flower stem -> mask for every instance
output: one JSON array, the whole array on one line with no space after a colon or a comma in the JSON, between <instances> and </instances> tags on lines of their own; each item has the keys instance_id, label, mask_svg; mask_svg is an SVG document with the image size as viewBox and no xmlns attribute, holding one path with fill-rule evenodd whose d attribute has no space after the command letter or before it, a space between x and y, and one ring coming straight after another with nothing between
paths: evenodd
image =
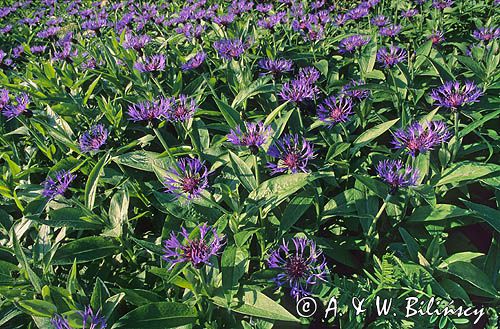
<instances>
[{"instance_id":1,"label":"flower stem","mask_svg":"<svg viewBox=\"0 0 500 329\"><path fill-rule=\"evenodd\" d=\"M260 182L260 175L258 161L258 156L256 153L253 157L254 162L254 166L256 181L256 185L259 186Z\"/></svg>"},{"instance_id":2,"label":"flower stem","mask_svg":"<svg viewBox=\"0 0 500 329\"><path fill-rule=\"evenodd\" d=\"M391 194L388 194L384 200L384 201L378 212L374 218L372 222L366 235L366 241L365 246L366 258L367 262L369 258L372 250L373 245L372 244L372 236L376 228L377 223L379 219L384 211L391 197Z\"/></svg>"},{"instance_id":3,"label":"flower stem","mask_svg":"<svg viewBox=\"0 0 500 329\"><path fill-rule=\"evenodd\" d=\"M459 112L456 110L454 113L454 125L455 141L451 158L451 162L453 162L456 158L458 154L460 146L459 136Z\"/></svg>"},{"instance_id":4,"label":"flower stem","mask_svg":"<svg viewBox=\"0 0 500 329\"><path fill-rule=\"evenodd\" d=\"M171 153L170 154L170 149L168 145L159 131L158 128L154 127L153 130L155 134L166 151L170 159L172 160L174 159Z\"/></svg>"}]
</instances>

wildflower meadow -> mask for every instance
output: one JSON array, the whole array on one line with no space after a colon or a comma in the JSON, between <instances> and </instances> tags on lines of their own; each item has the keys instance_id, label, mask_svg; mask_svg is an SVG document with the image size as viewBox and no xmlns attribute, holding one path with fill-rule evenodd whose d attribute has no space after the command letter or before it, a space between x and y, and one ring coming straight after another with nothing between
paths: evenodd
<instances>
[{"instance_id":1,"label":"wildflower meadow","mask_svg":"<svg viewBox=\"0 0 500 329\"><path fill-rule=\"evenodd\" d=\"M278 0L274 1L242 0L122 0L1 0L0 9L0 329L150 329L391 328L438 329L499 328L500 296L500 49L500 0Z\"/></svg>"}]
</instances>

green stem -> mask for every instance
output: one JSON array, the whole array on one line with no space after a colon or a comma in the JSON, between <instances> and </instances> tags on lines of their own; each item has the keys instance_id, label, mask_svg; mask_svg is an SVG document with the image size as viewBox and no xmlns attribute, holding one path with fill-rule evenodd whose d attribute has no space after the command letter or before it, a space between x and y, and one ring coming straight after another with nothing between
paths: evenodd
<instances>
[{"instance_id":1,"label":"green stem","mask_svg":"<svg viewBox=\"0 0 500 329\"><path fill-rule=\"evenodd\" d=\"M159 131L158 128L154 127L153 130L155 134L159 140L163 147L166 151L170 159L174 159L170 151L170 149L168 145L163 137Z\"/></svg>"},{"instance_id":2,"label":"green stem","mask_svg":"<svg viewBox=\"0 0 500 329\"><path fill-rule=\"evenodd\" d=\"M259 186L260 182L260 174L258 162L258 155L256 154L253 156L254 160L254 165L256 181L257 186Z\"/></svg>"},{"instance_id":3,"label":"green stem","mask_svg":"<svg viewBox=\"0 0 500 329\"><path fill-rule=\"evenodd\" d=\"M454 113L454 125L455 141L452 154L452 158L451 161L453 162L457 156L459 151L460 145L459 136L459 113L460 112L456 111Z\"/></svg>"},{"instance_id":4,"label":"green stem","mask_svg":"<svg viewBox=\"0 0 500 329\"><path fill-rule=\"evenodd\" d=\"M366 260L368 260L372 250L373 245L372 244L372 236L376 228L377 223L379 219L384 211L391 197L391 194L388 194L384 200L383 204L374 218L372 222L366 235L366 242L365 246L366 256Z\"/></svg>"}]
</instances>

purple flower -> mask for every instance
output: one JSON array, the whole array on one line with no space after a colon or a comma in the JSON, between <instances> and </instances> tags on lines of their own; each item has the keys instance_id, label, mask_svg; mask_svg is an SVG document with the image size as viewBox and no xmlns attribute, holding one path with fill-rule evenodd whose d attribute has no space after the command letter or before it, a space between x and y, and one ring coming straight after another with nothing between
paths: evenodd
<instances>
[{"instance_id":1,"label":"purple flower","mask_svg":"<svg viewBox=\"0 0 500 329\"><path fill-rule=\"evenodd\" d=\"M371 24L375 25L376 26L381 27L386 25L390 23L390 20L386 18L386 17L382 15L377 15L379 16L376 16L370 20Z\"/></svg>"},{"instance_id":2,"label":"purple flower","mask_svg":"<svg viewBox=\"0 0 500 329\"><path fill-rule=\"evenodd\" d=\"M315 95L320 91L313 85L312 85L305 80L299 79L294 79L293 81L287 82L283 84L282 89L279 94L281 98L287 101L291 101L297 103L301 102L308 99L314 99Z\"/></svg>"},{"instance_id":3,"label":"purple flower","mask_svg":"<svg viewBox=\"0 0 500 329\"><path fill-rule=\"evenodd\" d=\"M238 39L223 39L214 42L213 46L221 57L227 60L231 60L233 58L238 58L247 49L247 45Z\"/></svg>"},{"instance_id":4,"label":"purple flower","mask_svg":"<svg viewBox=\"0 0 500 329\"><path fill-rule=\"evenodd\" d=\"M349 18L347 14L339 14L335 16L334 20L334 24L337 26L342 26L347 22Z\"/></svg>"},{"instance_id":5,"label":"purple flower","mask_svg":"<svg viewBox=\"0 0 500 329\"><path fill-rule=\"evenodd\" d=\"M453 0L434 0L432 3L432 7L433 7L439 10L443 10L446 8L447 8L451 7L454 2Z\"/></svg>"},{"instance_id":6,"label":"purple flower","mask_svg":"<svg viewBox=\"0 0 500 329\"><path fill-rule=\"evenodd\" d=\"M255 123L249 122L245 122L246 133L242 131L239 125L233 131L233 128L227 136L228 141L235 145L240 146L246 146L250 148L254 154L256 154L260 146L266 143L272 132L271 126L264 126L264 122Z\"/></svg>"},{"instance_id":7,"label":"purple flower","mask_svg":"<svg viewBox=\"0 0 500 329\"><path fill-rule=\"evenodd\" d=\"M0 33L3 34L8 34L12 29L13 28L12 25L9 24L2 28L0 28Z\"/></svg>"},{"instance_id":8,"label":"purple flower","mask_svg":"<svg viewBox=\"0 0 500 329\"><path fill-rule=\"evenodd\" d=\"M391 24L380 28L379 34L383 36L394 37L399 34L402 28L402 26L401 25L397 25Z\"/></svg>"},{"instance_id":9,"label":"purple flower","mask_svg":"<svg viewBox=\"0 0 500 329\"><path fill-rule=\"evenodd\" d=\"M105 329L107 325L106 322L106 318L100 314L100 311L94 312L90 306L86 306L83 312L81 311L77 312L82 316L82 325L83 323L82 329ZM52 325L53 325L55 329L72 329L67 319L58 314L56 314L50 321Z\"/></svg>"},{"instance_id":10,"label":"purple flower","mask_svg":"<svg viewBox=\"0 0 500 329\"><path fill-rule=\"evenodd\" d=\"M205 29L205 26L201 25L194 25L190 23L186 23L181 27L176 28L175 31L180 34L184 34L185 37L189 40L191 40L195 38L200 38L202 34Z\"/></svg>"},{"instance_id":11,"label":"purple flower","mask_svg":"<svg viewBox=\"0 0 500 329\"><path fill-rule=\"evenodd\" d=\"M31 111L27 109L30 102L28 94L24 93L21 93L20 95L15 98L16 102L16 105L5 105L2 112L3 115L8 118L8 120L12 119L19 116L19 115L24 114L28 117L32 115ZM8 93L7 96L8 98Z\"/></svg>"},{"instance_id":12,"label":"purple flower","mask_svg":"<svg viewBox=\"0 0 500 329\"><path fill-rule=\"evenodd\" d=\"M172 122L177 122L186 121L192 118L197 109L197 105L195 100L193 99L188 100L186 95L181 94L178 99L172 102L171 106L167 107L166 115L166 119Z\"/></svg>"},{"instance_id":13,"label":"purple flower","mask_svg":"<svg viewBox=\"0 0 500 329\"><path fill-rule=\"evenodd\" d=\"M0 49L0 64L2 64L4 59L7 55L4 51Z\"/></svg>"},{"instance_id":14,"label":"purple flower","mask_svg":"<svg viewBox=\"0 0 500 329\"><path fill-rule=\"evenodd\" d=\"M90 30L96 32L103 28L107 26L107 20L106 18L96 17L95 19L91 19L83 22L82 25L81 24L83 30Z\"/></svg>"},{"instance_id":15,"label":"purple flower","mask_svg":"<svg viewBox=\"0 0 500 329\"><path fill-rule=\"evenodd\" d=\"M198 52L198 53L194 55L191 59L189 59L186 63L182 64L181 69L184 71L192 70L197 68L202 65L203 62L205 61L206 55L204 52Z\"/></svg>"},{"instance_id":16,"label":"purple flower","mask_svg":"<svg viewBox=\"0 0 500 329\"><path fill-rule=\"evenodd\" d=\"M351 53L365 45L369 43L370 41L370 37L368 36L358 35L354 35L345 38L340 41L339 48L339 52L342 54L347 53Z\"/></svg>"},{"instance_id":17,"label":"purple flower","mask_svg":"<svg viewBox=\"0 0 500 329\"><path fill-rule=\"evenodd\" d=\"M473 32L473 35L477 40L486 42L492 40L498 39L500 35L500 28L485 27L481 27Z\"/></svg>"},{"instance_id":18,"label":"purple flower","mask_svg":"<svg viewBox=\"0 0 500 329\"><path fill-rule=\"evenodd\" d=\"M316 247L315 243L311 240L300 238L293 238L292 240L294 247L292 251L289 247L288 242L283 241L281 245L276 249L272 250L267 261L269 268L276 269L280 271L272 281L279 287L283 286L287 283L291 290L290 293L293 298L297 299L310 294L313 285L319 284L322 281L326 281L327 270L326 261L321 250Z\"/></svg>"},{"instance_id":19,"label":"purple flower","mask_svg":"<svg viewBox=\"0 0 500 329\"><path fill-rule=\"evenodd\" d=\"M42 53L46 50L47 46L43 45L35 45L30 48L30 52L33 54L37 54Z\"/></svg>"},{"instance_id":20,"label":"purple flower","mask_svg":"<svg viewBox=\"0 0 500 329\"><path fill-rule=\"evenodd\" d=\"M58 195L63 195L66 191L71 183L77 176L66 170L63 170L55 173L55 178L48 177L42 184L43 188L42 195L49 201L54 199Z\"/></svg>"},{"instance_id":21,"label":"purple flower","mask_svg":"<svg viewBox=\"0 0 500 329\"><path fill-rule=\"evenodd\" d=\"M376 60L386 68L392 67L396 64L401 62L406 61L407 56L407 52L405 49L392 45L391 46L382 48L377 51Z\"/></svg>"},{"instance_id":22,"label":"purple flower","mask_svg":"<svg viewBox=\"0 0 500 329\"><path fill-rule=\"evenodd\" d=\"M12 49L12 58L18 58L24 53L24 49L23 45L18 45L18 46Z\"/></svg>"},{"instance_id":23,"label":"purple flower","mask_svg":"<svg viewBox=\"0 0 500 329\"><path fill-rule=\"evenodd\" d=\"M128 112L129 119L135 122L142 121L147 121L150 123L155 120L159 120L165 117L168 109L170 108L173 101L171 98L160 98L155 101L146 101L131 105L128 108Z\"/></svg>"},{"instance_id":24,"label":"purple flower","mask_svg":"<svg viewBox=\"0 0 500 329\"><path fill-rule=\"evenodd\" d=\"M312 67L306 67L300 69L298 75L298 79L312 85L320 78L320 73L316 68Z\"/></svg>"},{"instance_id":25,"label":"purple flower","mask_svg":"<svg viewBox=\"0 0 500 329\"><path fill-rule=\"evenodd\" d=\"M296 133L295 135L287 134L270 146L268 153L271 157L278 159L278 163L268 163L267 166L271 170L271 174L283 173L287 172L292 173L303 172L307 172L308 161L314 158L315 156L313 152L313 145L304 138L300 138Z\"/></svg>"},{"instance_id":26,"label":"purple flower","mask_svg":"<svg viewBox=\"0 0 500 329\"><path fill-rule=\"evenodd\" d=\"M262 13L266 13L272 10L273 8L273 4L269 3L270 4L257 4L256 9L258 11Z\"/></svg>"},{"instance_id":27,"label":"purple flower","mask_svg":"<svg viewBox=\"0 0 500 329\"><path fill-rule=\"evenodd\" d=\"M57 34L61 29L61 27L57 26L52 26L48 28L37 33L37 37L46 39L49 38L56 36Z\"/></svg>"},{"instance_id":28,"label":"purple flower","mask_svg":"<svg viewBox=\"0 0 500 329\"><path fill-rule=\"evenodd\" d=\"M329 127L332 127L338 123L343 122L347 122L349 118L352 113L353 103L351 98L340 95L341 96L331 96L324 100L324 102L318 106L317 110L317 114L320 120L328 124Z\"/></svg>"},{"instance_id":29,"label":"purple flower","mask_svg":"<svg viewBox=\"0 0 500 329\"><path fill-rule=\"evenodd\" d=\"M402 15L403 18L411 18L415 16L419 13L418 9L408 9L410 10L403 11L401 15Z\"/></svg>"},{"instance_id":30,"label":"purple flower","mask_svg":"<svg viewBox=\"0 0 500 329\"><path fill-rule=\"evenodd\" d=\"M125 36L123 43L123 47L126 49L133 49L137 51L138 51L144 48L151 40L151 38L147 35L137 35L137 36L130 33L126 33Z\"/></svg>"},{"instance_id":31,"label":"purple flower","mask_svg":"<svg viewBox=\"0 0 500 329\"><path fill-rule=\"evenodd\" d=\"M9 91L6 89L0 89L0 111L5 107L7 106L10 100L9 95Z\"/></svg>"},{"instance_id":32,"label":"purple flower","mask_svg":"<svg viewBox=\"0 0 500 329\"><path fill-rule=\"evenodd\" d=\"M98 124L91 127L89 131L86 132L81 136L79 141L80 149L84 154L91 151L97 151L105 144L108 137L108 132L106 128L105 128L103 124Z\"/></svg>"},{"instance_id":33,"label":"purple flower","mask_svg":"<svg viewBox=\"0 0 500 329\"><path fill-rule=\"evenodd\" d=\"M138 62L134 63L134 68L143 73L146 72L155 72L164 71L165 69L166 64L166 60L165 56L161 54L156 54L158 55L149 56L145 58L144 63Z\"/></svg>"},{"instance_id":34,"label":"purple flower","mask_svg":"<svg viewBox=\"0 0 500 329\"><path fill-rule=\"evenodd\" d=\"M368 15L369 13L369 7L362 4L361 4L347 12L349 19L353 20L357 20L362 18Z\"/></svg>"},{"instance_id":35,"label":"purple flower","mask_svg":"<svg viewBox=\"0 0 500 329\"><path fill-rule=\"evenodd\" d=\"M73 50L71 41L72 39L72 33L70 32L63 38L58 41L57 44L62 47L62 50L58 51L55 52L53 58L56 60L62 60L70 62L75 57L79 54L77 49Z\"/></svg>"},{"instance_id":36,"label":"purple flower","mask_svg":"<svg viewBox=\"0 0 500 329\"><path fill-rule=\"evenodd\" d=\"M198 198L201 194L208 186L208 178L209 172L206 166L199 159L185 157L178 160L176 165L173 166L169 171L169 176L165 178L164 184L166 188L166 192L172 194L177 198L182 196L190 200Z\"/></svg>"},{"instance_id":37,"label":"purple flower","mask_svg":"<svg viewBox=\"0 0 500 329\"><path fill-rule=\"evenodd\" d=\"M444 35L445 34L441 31L435 31L427 37L429 41L430 40L431 40L433 45L436 45L444 41L445 40Z\"/></svg>"},{"instance_id":38,"label":"purple flower","mask_svg":"<svg viewBox=\"0 0 500 329\"><path fill-rule=\"evenodd\" d=\"M415 186L419 177L419 171L409 166L404 166L402 160L383 160L378 163L376 170L379 176L391 187L390 194L394 194L399 188L403 188L411 186Z\"/></svg>"},{"instance_id":39,"label":"purple flower","mask_svg":"<svg viewBox=\"0 0 500 329\"><path fill-rule=\"evenodd\" d=\"M181 242L175 233L171 232L169 239L164 241L164 254L161 259L163 259L171 264L169 269L172 269L177 263L190 263L196 268L200 268L203 264L211 266L210 259L213 256L217 256L220 250L223 245L224 235L219 235L216 230L204 223L197 227L191 234L182 226L180 234L182 238ZM193 232L197 230L198 231L196 235L200 237L193 237Z\"/></svg>"},{"instance_id":40,"label":"purple flower","mask_svg":"<svg viewBox=\"0 0 500 329\"><path fill-rule=\"evenodd\" d=\"M352 89L354 88L362 86L366 84L367 83L362 80L352 80L342 88L341 93L342 94L352 98L354 98L358 100L362 100L368 98L370 95L370 91L365 89Z\"/></svg>"},{"instance_id":41,"label":"purple flower","mask_svg":"<svg viewBox=\"0 0 500 329\"><path fill-rule=\"evenodd\" d=\"M236 16L232 13L229 13L227 14L214 17L213 21L217 24L219 25L226 26L230 24L234 21L235 17Z\"/></svg>"},{"instance_id":42,"label":"purple flower","mask_svg":"<svg viewBox=\"0 0 500 329\"><path fill-rule=\"evenodd\" d=\"M410 155L414 157L420 153L424 153L429 150L432 150L435 146L447 141L452 136L445 123L441 121L430 121L424 126L417 122L410 125L405 129L398 129L393 135L393 144L396 149L406 149Z\"/></svg>"},{"instance_id":43,"label":"purple flower","mask_svg":"<svg viewBox=\"0 0 500 329\"><path fill-rule=\"evenodd\" d=\"M261 75L268 74L276 75L291 71L293 66L293 62L290 60L279 58L281 59L274 59L276 60L266 58L265 59L261 59L258 63L259 67L265 71L267 71Z\"/></svg>"},{"instance_id":44,"label":"purple flower","mask_svg":"<svg viewBox=\"0 0 500 329\"><path fill-rule=\"evenodd\" d=\"M462 85L458 82L449 81L440 87L432 90L430 96L436 101L437 105L454 110L458 109L460 107L479 101L479 97L483 95L483 92L477 87L475 83L471 81L467 81Z\"/></svg>"}]
</instances>

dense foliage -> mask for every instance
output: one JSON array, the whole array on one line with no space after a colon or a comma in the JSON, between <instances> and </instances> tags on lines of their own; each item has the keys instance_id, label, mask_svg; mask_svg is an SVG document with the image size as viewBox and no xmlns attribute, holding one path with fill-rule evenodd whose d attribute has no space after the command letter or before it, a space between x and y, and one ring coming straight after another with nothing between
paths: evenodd
<instances>
[{"instance_id":1,"label":"dense foliage","mask_svg":"<svg viewBox=\"0 0 500 329\"><path fill-rule=\"evenodd\" d=\"M0 12L0 328L292 328L472 328L476 318L445 314L408 317L404 309L407 296L484 309L476 328L498 328L500 252L499 76L499 0L472 0L254 1L116 1L6 0ZM313 297L321 309L312 317L300 316L296 304L304 297ZM394 299L389 315L376 314L376 296ZM339 314L324 318L324 312L332 296L338 299ZM358 314L351 304L352 298L365 299L365 311Z\"/></svg>"}]
</instances>

